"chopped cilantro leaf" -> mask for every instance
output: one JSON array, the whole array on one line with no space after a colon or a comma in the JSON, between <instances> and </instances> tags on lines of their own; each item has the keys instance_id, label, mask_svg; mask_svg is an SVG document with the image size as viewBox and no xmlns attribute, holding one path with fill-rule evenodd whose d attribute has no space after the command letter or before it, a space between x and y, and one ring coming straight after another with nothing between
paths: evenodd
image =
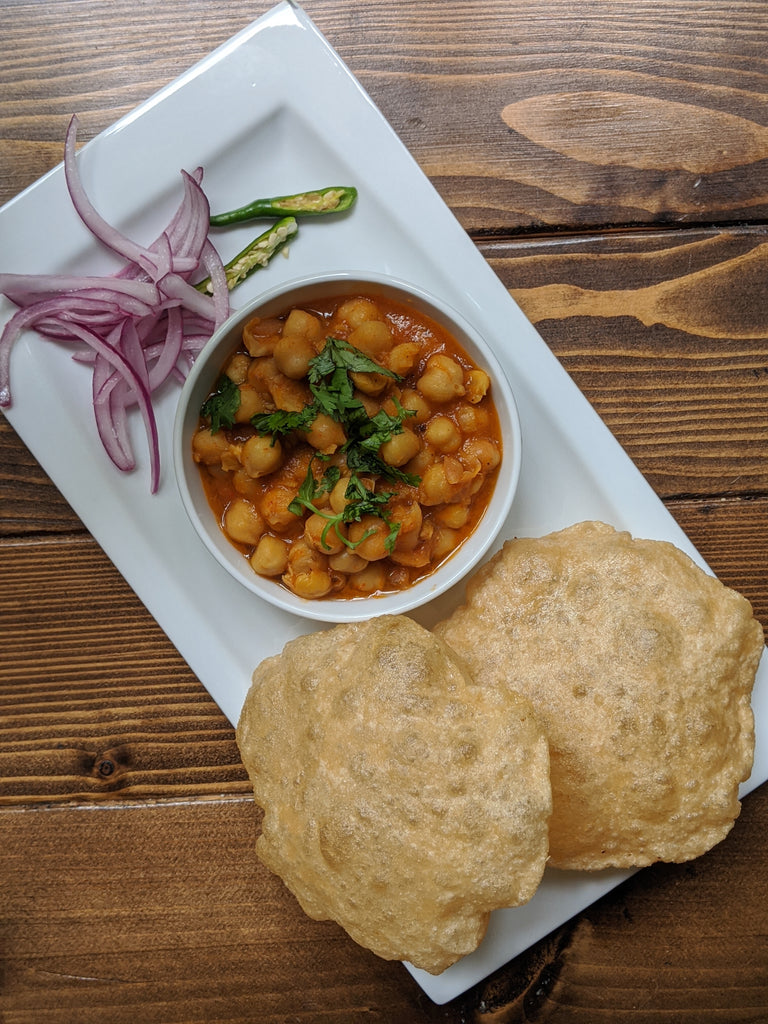
<instances>
[{"instance_id":1,"label":"chopped cilantro leaf","mask_svg":"<svg viewBox=\"0 0 768 1024\"><path fill-rule=\"evenodd\" d=\"M240 405L240 392L236 383L227 374L222 374L217 383L216 391L208 397L201 407L201 415L206 418L210 418L210 427L211 433L216 433L223 427L231 427L235 421L235 417Z\"/></svg>"},{"instance_id":2,"label":"chopped cilantro leaf","mask_svg":"<svg viewBox=\"0 0 768 1024\"><path fill-rule=\"evenodd\" d=\"M294 514L300 517L305 509L324 518L327 522L321 534L321 542L325 544L328 531L333 528L343 544L354 551L373 531L367 531L356 541L351 541L339 529L340 524L360 522L365 515L372 515L382 519L390 529L384 545L391 554L401 525L392 522L386 507L394 492L374 492L368 489L360 478L354 472L345 491L346 504L341 512L335 513L317 507L315 501L320 496L333 488L340 478L340 471L338 466L329 466L319 481L315 478L311 462L297 495L287 507Z\"/></svg>"},{"instance_id":3,"label":"chopped cilantro leaf","mask_svg":"<svg viewBox=\"0 0 768 1024\"><path fill-rule=\"evenodd\" d=\"M289 434L295 430L305 429L310 426L317 413L313 405L307 405L302 410L296 411L276 410L270 413L255 414L251 419L251 423L260 435L272 435L277 436Z\"/></svg>"},{"instance_id":4,"label":"chopped cilantro leaf","mask_svg":"<svg viewBox=\"0 0 768 1024\"><path fill-rule=\"evenodd\" d=\"M310 384L317 383L323 378L333 374L338 370L342 370L347 373L356 372L376 372L395 379L399 379L397 374L387 368L383 367L345 340L330 336L326 339L326 343L322 351L312 360L309 371L309 378Z\"/></svg>"},{"instance_id":5,"label":"chopped cilantro leaf","mask_svg":"<svg viewBox=\"0 0 768 1024\"><path fill-rule=\"evenodd\" d=\"M328 520L320 538L324 542L330 529L334 529L345 545L354 550L370 534L369 530L356 543L343 536L339 525L359 521L367 514L382 519L390 530L385 542L388 553L393 550L400 526L392 521L386 506L393 491L372 492L364 484L360 476L369 474L416 487L420 481L419 477L387 464L378 453L381 446L403 430L403 421L415 413L405 409L394 397L395 415L381 409L371 418L356 393L350 374L357 372L382 374L398 382L401 378L391 370L380 365L343 339L328 337L322 351L309 362L308 381L313 400L298 412L279 411L253 416L251 422L259 434L279 436L308 429L318 414L323 413L342 425L347 439L339 452L345 456L351 478L345 494L347 502L340 514L317 508L316 499L331 490L341 477L339 466L328 467L320 479L315 478L312 462L296 496L288 507L297 517L307 510Z\"/></svg>"}]
</instances>

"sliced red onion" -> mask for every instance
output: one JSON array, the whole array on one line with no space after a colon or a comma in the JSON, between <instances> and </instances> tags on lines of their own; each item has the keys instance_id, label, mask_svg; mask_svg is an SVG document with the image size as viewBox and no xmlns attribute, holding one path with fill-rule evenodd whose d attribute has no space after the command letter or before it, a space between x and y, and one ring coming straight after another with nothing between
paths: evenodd
<instances>
[{"instance_id":1,"label":"sliced red onion","mask_svg":"<svg viewBox=\"0 0 768 1024\"><path fill-rule=\"evenodd\" d=\"M148 248L137 243L105 220L93 206L82 184L76 154L77 118L73 116L66 135L64 155L65 181L77 215L100 243L128 261L116 274L105 276L61 274L38 275L0 274L0 291L19 307L0 333L0 406L10 406L10 352L20 334L33 327L42 337L76 346L72 358L91 367L93 408L100 439L111 460L120 470L129 471L136 466L128 431L128 410L136 404L143 419L149 445L152 493L159 484L160 461L157 428L151 397L170 377L182 383L191 363L214 331L230 314L229 294L222 260L208 237L210 206L201 185L204 170L182 171L183 197L166 228ZM190 281L204 276L211 279L211 294L201 294Z\"/></svg>"},{"instance_id":2,"label":"sliced red onion","mask_svg":"<svg viewBox=\"0 0 768 1024\"><path fill-rule=\"evenodd\" d=\"M64 170L67 187L77 214L95 237L114 252L137 264L151 276L157 276L157 258L149 249L134 242L102 218L93 206L84 188L80 175L76 152L77 116L72 116L65 136L64 159Z\"/></svg>"},{"instance_id":3,"label":"sliced red onion","mask_svg":"<svg viewBox=\"0 0 768 1024\"><path fill-rule=\"evenodd\" d=\"M89 289L92 293L110 294L118 302L126 298L135 298L150 306L156 306L159 301L159 293L155 285L147 281L129 280L117 278L108 278L93 276L62 275L0 274L0 291L18 306L25 306L37 301L66 293L81 293Z\"/></svg>"}]
</instances>

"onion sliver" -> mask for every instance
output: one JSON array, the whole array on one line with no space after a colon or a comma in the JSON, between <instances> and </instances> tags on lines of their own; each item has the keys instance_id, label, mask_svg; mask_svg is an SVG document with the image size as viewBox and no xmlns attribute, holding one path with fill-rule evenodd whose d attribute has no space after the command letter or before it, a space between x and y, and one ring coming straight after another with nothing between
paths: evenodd
<instances>
[{"instance_id":1,"label":"onion sliver","mask_svg":"<svg viewBox=\"0 0 768 1024\"><path fill-rule=\"evenodd\" d=\"M171 378L182 383L191 363L216 328L230 315L229 294L223 262L208 236L210 207L202 186L203 170L181 171L183 196L167 227L148 247L139 244L108 223L92 205L81 180L76 153L77 117L70 119L64 150L64 171L68 192L79 218L101 244L128 261L117 273L106 276L62 274L36 275L0 273L0 291L19 308L0 333L0 407L11 406L10 355L14 343L25 330L33 328L46 339L75 345L74 359L91 367L93 409L98 433L107 454L120 470L129 471L136 467L127 427L127 411L136 404L142 417L149 445L151 490L154 494L160 481L160 452L152 395ZM202 294L190 282L205 275L212 282L211 294Z\"/></svg>"}]
</instances>

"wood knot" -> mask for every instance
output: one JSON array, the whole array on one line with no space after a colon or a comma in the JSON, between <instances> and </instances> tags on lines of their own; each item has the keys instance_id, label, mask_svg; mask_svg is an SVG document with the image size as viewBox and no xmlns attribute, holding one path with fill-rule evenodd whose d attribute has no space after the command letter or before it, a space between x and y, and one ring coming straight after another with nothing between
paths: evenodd
<instances>
[{"instance_id":1,"label":"wood knot","mask_svg":"<svg viewBox=\"0 0 768 1024\"><path fill-rule=\"evenodd\" d=\"M95 753L91 761L91 770L93 777L110 789L120 786L123 781L123 777L131 766L131 758L128 750L124 745Z\"/></svg>"}]
</instances>

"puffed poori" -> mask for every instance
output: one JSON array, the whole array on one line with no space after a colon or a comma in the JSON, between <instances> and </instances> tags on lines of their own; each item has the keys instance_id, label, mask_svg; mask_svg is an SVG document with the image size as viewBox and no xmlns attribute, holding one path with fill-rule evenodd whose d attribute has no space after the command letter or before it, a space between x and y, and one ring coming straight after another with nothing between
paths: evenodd
<instances>
[{"instance_id":1,"label":"puffed poori","mask_svg":"<svg viewBox=\"0 0 768 1024\"><path fill-rule=\"evenodd\" d=\"M600 523L582 523L538 539L513 539L468 582L465 603L434 629L458 653L485 687L512 687L528 698L549 739L553 806L550 828L550 864L562 868L639 867L657 861L683 862L704 853L726 836L739 812L738 785L750 775L754 748L754 727L750 697L764 643L763 632L747 600L711 576L670 543L638 539Z\"/></svg>"},{"instance_id":2,"label":"puffed poori","mask_svg":"<svg viewBox=\"0 0 768 1024\"><path fill-rule=\"evenodd\" d=\"M383 616L361 623L345 624L295 639L257 667L238 723L237 740L264 818L255 850L262 861L283 879L309 917L337 921L354 940L386 959L404 960L436 974L480 945L492 909L523 904L534 894L544 870L551 799L547 742L528 702L501 680L492 688L475 681L462 662L441 640L405 616Z\"/></svg>"}]
</instances>

